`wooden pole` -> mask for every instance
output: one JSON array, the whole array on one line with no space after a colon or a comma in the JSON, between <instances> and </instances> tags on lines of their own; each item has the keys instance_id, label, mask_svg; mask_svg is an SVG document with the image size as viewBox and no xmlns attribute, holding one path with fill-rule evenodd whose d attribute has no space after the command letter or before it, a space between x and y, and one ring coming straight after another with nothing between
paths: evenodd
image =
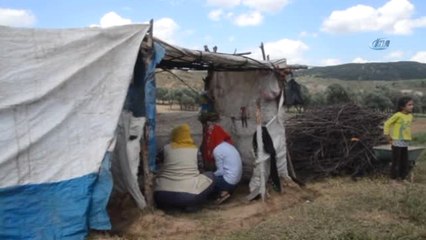
<instances>
[{"instance_id":1,"label":"wooden pole","mask_svg":"<svg viewBox=\"0 0 426 240\"><path fill-rule=\"evenodd\" d=\"M148 40L150 41L149 44L150 42L149 46L151 47L152 50L154 46L153 31L153 19L151 19L150 22L149 38Z\"/></svg>"},{"instance_id":2,"label":"wooden pole","mask_svg":"<svg viewBox=\"0 0 426 240\"><path fill-rule=\"evenodd\" d=\"M261 102L259 97L256 102L256 131L257 153L257 159L256 161L258 165L259 163L260 169L260 181L259 192L261 196L263 202L265 201L266 193L266 177L265 160L264 162L265 155L263 145L261 123L262 125L262 121Z\"/></svg>"},{"instance_id":3,"label":"wooden pole","mask_svg":"<svg viewBox=\"0 0 426 240\"><path fill-rule=\"evenodd\" d=\"M143 182L144 186L143 189L144 189L143 193L146 200L147 206L151 208L154 207L153 188L154 190L153 181L153 175L150 171L149 167L148 150L148 128L149 128L148 124L145 124L144 131L143 141L141 143L142 154L141 154L143 166L144 176Z\"/></svg>"},{"instance_id":4,"label":"wooden pole","mask_svg":"<svg viewBox=\"0 0 426 240\"><path fill-rule=\"evenodd\" d=\"M266 56L264 48L264 45L262 41L260 47L261 48L263 60L266 60Z\"/></svg>"},{"instance_id":5,"label":"wooden pole","mask_svg":"<svg viewBox=\"0 0 426 240\"><path fill-rule=\"evenodd\" d=\"M149 165L149 150L148 146L149 140L149 130L150 126L147 118L144 129L144 135L142 143L141 142L143 168L144 174L144 195L146 199L147 205L149 207L154 207L153 189L154 189L153 183L154 177L150 170ZM145 70L149 66L151 62L152 54L154 53L153 49L154 45L153 34L153 20L151 19L150 23L150 27L148 39L148 45L151 48L147 51L146 62L144 63L146 67Z\"/></svg>"}]
</instances>

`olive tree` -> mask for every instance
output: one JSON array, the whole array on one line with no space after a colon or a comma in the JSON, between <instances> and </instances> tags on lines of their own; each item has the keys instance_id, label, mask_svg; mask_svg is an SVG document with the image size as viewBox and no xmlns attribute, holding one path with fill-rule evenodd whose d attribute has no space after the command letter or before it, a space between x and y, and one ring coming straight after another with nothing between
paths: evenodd
<instances>
[{"instance_id":1,"label":"olive tree","mask_svg":"<svg viewBox=\"0 0 426 240\"><path fill-rule=\"evenodd\" d=\"M328 86L325 92L326 103L328 104L345 103L352 101L351 100L347 91L339 84L332 84Z\"/></svg>"}]
</instances>

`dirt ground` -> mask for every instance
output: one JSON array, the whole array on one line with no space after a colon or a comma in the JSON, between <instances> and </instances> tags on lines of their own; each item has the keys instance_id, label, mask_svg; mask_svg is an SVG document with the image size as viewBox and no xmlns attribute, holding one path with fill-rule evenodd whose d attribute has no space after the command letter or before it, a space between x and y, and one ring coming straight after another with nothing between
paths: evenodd
<instances>
[{"instance_id":1,"label":"dirt ground","mask_svg":"<svg viewBox=\"0 0 426 240\"><path fill-rule=\"evenodd\" d=\"M197 145L201 145L202 131L202 127L201 123L197 119L197 112L193 111L180 111L177 106L173 106L172 110L168 106L162 105L157 105L157 128L156 126L157 146L159 150L169 141L169 137L171 132L173 128L181 124L186 123L191 127L191 132L194 140Z\"/></svg>"},{"instance_id":2,"label":"dirt ground","mask_svg":"<svg viewBox=\"0 0 426 240\"><path fill-rule=\"evenodd\" d=\"M422 132L426 132L426 118L414 118L414 120L412 124L412 132L415 133Z\"/></svg>"},{"instance_id":3,"label":"dirt ground","mask_svg":"<svg viewBox=\"0 0 426 240\"><path fill-rule=\"evenodd\" d=\"M213 202L209 203L200 211L193 213L185 213L177 210L166 212L157 209L153 209L141 211L137 208L129 196L112 201L109 208L113 229L110 233L96 233L91 235L91 239L205 239L209 239L225 235L238 230L249 229L268 218L269 215L305 202L312 202L320 195L317 191L307 188L301 188L296 185L292 184L284 186L284 190L281 194L270 190L270 194L264 202L259 198L250 202L245 199L249 192L247 187L243 185L237 189L235 193L223 204L217 205Z\"/></svg>"}]
</instances>

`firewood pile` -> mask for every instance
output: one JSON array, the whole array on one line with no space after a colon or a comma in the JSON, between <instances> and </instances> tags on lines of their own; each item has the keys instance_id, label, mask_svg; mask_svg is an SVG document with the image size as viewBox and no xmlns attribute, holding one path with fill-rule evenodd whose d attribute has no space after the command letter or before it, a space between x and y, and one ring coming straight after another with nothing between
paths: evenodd
<instances>
[{"instance_id":1,"label":"firewood pile","mask_svg":"<svg viewBox=\"0 0 426 240\"><path fill-rule=\"evenodd\" d=\"M332 106L310 110L287 120L286 125L287 146L291 160L298 178L305 180L309 180L322 177L340 175L363 176L369 174L378 173L384 171L386 164L377 160L373 151L373 146L379 145L386 142L383 136L382 124L385 119L385 115L368 109L362 108L354 104L348 104L346 105Z\"/></svg>"}]
</instances>

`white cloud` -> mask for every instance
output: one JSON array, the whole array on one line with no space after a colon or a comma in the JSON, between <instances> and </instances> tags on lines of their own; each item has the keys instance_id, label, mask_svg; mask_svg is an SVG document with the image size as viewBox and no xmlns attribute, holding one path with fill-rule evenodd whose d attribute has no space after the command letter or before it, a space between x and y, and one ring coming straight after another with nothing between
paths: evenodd
<instances>
[{"instance_id":1,"label":"white cloud","mask_svg":"<svg viewBox=\"0 0 426 240\"><path fill-rule=\"evenodd\" d=\"M415 19L412 18L415 8L413 4L408 0L390 0L386 3L377 9L370 6L361 4L342 10L333 11L322 24L322 30L328 32L339 33L358 32L379 31L383 31L387 33L404 35L403 34L411 34L414 28L426 27L426 17L423 17Z\"/></svg>"},{"instance_id":2,"label":"white cloud","mask_svg":"<svg viewBox=\"0 0 426 240\"><path fill-rule=\"evenodd\" d=\"M232 12L228 12L226 15L226 16L227 19L231 19L236 15Z\"/></svg>"},{"instance_id":3,"label":"white cloud","mask_svg":"<svg viewBox=\"0 0 426 240\"><path fill-rule=\"evenodd\" d=\"M101 17L99 24L93 24L89 26L92 27L97 27L106 28L110 27L124 25L133 23L132 22L132 20L128 19L122 17L116 13L112 11L105 14Z\"/></svg>"},{"instance_id":4,"label":"white cloud","mask_svg":"<svg viewBox=\"0 0 426 240\"><path fill-rule=\"evenodd\" d=\"M402 51L394 51L390 53L385 56L385 59L392 60L402 60L402 59L404 56L404 52Z\"/></svg>"},{"instance_id":5,"label":"white cloud","mask_svg":"<svg viewBox=\"0 0 426 240\"><path fill-rule=\"evenodd\" d=\"M303 31L299 33L299 37L312 37L316 38L318 35L317 33L313 32L311 32Z\"/></svg>"},{"instance_id":6,"label":"white cloud","mask_svg":"<svg viewBox=\"0 0 426 240\"><path fill-rule=\"evenodd\" d=\"M154 36L157 37L162 40L171 43L175 43L175 39L179 26L173 19L169 18L162 18L155 21L154 22Z\"/></svg>"},{"instance_id":7,"label":"white cloud","mask_svg":"<svg viewBox=\"0 0 426 240\"><path fill-rule=\"evenodd\" d=\"M36 21L36 17L32 14L32 12L28 10L16 9L0 8L0 25L2 25L14 27L30 27L34 25Z\"/></svg>"},{"instance_id":8,"label":"white cloud","mask_svg":"<svg viewBox=\"0 0 426 240\"><path fill-rule=\"evenodd\" d=\"M420 62L422 63L426 63L426 51L420 51L418 52L409 60L414 61Z\"/></svg>"},{"instance_id":9,"label":"white cloud","mask_svg":"<svg viewBox=\"0 0 426 240\"><path fill-rule=\"evenodd\" d=\"M162 18L154 21L154 36L160 39L169 43L175 43L175 39L177 31L179 28L178 24L174 20L170 18ZM109 12L104 15L100 20L99 24L89 25L92 27L100 27L105 28L115 26L130 24L135 23L131 19L127 19L122 17L114 12ZM187 34L192 34L190 30L184 33Z\"/></svg>"},{"instance_id":10,"label":"white cloud","mask_svg":"<svg viewBox=\"0 0 426 240\"><path fill-rule=\"evenodd\" d=\"M289 0L242 0L242 4L258 11L267 12L278 12L290 2Z\"/></svg>"},{"instance_id":11,"label":"white cloud","mask_svg":"<svg viewBox=\"0 0 426 240\"><path fill-rule=\"evenodd\" d=\"M321 61L321 65L329 66L332 65L338 65L342 63L340 59L330 58L326 59L324 59Z\"/></svg>"},{"instance_id":12,"label":"white cloud","mask_svg":"<svg viewBox=\"0 0 426 240\"><path fill-rule=\"evenodd\" d=\"M131 24L132 22L132 20L121 17L121 16L114 12L109 12L102 17L100 21L100 26L105 28L108 27L124 25Z\"/></svg>"},{"instance_id":13,"label":"white cloud","mask_svg":"<svg viewBox=\"0 0 426 240\"><path fill-rule=\"evenodd\" d=\"M357 57L351 61L353 62L351 63L365 63L370 62L368 60L364 59L361 57ZM332 65L337 65L335 64L334 64Z\"/></svg>"},{"instance_id":14,"label":"white cloud","mask_svg":"<svg viewBox=\"0 0 426 240\"><path fill-rule=\"evenodd\" d=\"M415 28L421 27L425 27L426 25L426 17L419 17L421 18L413 19L411 22L411 26Z\"/></svg>"},{"instance_id":15,"label":"white cloud","mask_svg":"<svg viewBox=\"0 0 426 240\"><path fill-rule=\"evenodd\" d=\"M215 21L219 21L223 19L227 19L234 23L235 25L240 26L256 26L262 23L264 18L263 13L275 13L279 11L288 4L291 0L207 0L207 5L213 6L220 9L212 10L208 15L209 19ZM230 11L224 12L223 9L231 9L239 7L239 14L237 15Z\"/></svg>"},{"instance_id":16,"label":"white cloud","mask_svg":"<svg viewBox=\"0 0 426 240\"><path fill-rule=\"evenodd\" d=\"M207 0L207 4L212 6L224 8L230 8L235 7L241 4L241 0Z\"/></svg>"},{"instance_id":17,"label":"white cloud","mask_svg":"<svg viewBox=\"0 0 426 240\"><path fill-rule=\"evenodd\" d=\"M228 39L229 42L234 42L236 38L234 37L236 36L229 36Z\"/></svg>"},{"instance_id":18,"label":"white cloud","mask_svg":"<svg viewBox=\"0 0 426 240\"><path fill-rule=\"evenodd\" d=\"M290 1L291 0L207 0L207 4L211 6L222 8L232 8L240 6L244 6L252 10L264 12L276 12L280 10L287 5Z\"/></svg>"},{"instance_id":19,"label":"white cloud","mask_svg":"<svg viewBox=\"0 0 426 240\"><path fill-rule=\"evenodd\" d=\"M282 39L274 42L268 42L264 43L265 54L269 56L271 60L276 59L286 58L288 63L293 64L305 64L306 62L304 59L303 54L310 48L304 42L296 40L286 39ZM252 52L251 57L257 59L262 59L262 54L260 48L258 48L250 51Z\"/></svg>"},{"instance_id":20,"label":"white cloud","mask_svg":"<svg viewBox=\"0 0 426 240\"><path fill-rule=\"evenodd\" d=\"M224 14L222 9L218 9L210 11L208 15L209 19L213 20L214 21L220 21L223 15Z\"/></svg>"},{"instance_id":21,"label":"white cloud","mask_svg":"<svg viewBox=\"0 0 426 240\"><path fill-rule=\"evenodd\" d=\"M261 24L263 20L263 17L261 13L256 11L248 13L242 14L241 14L235 17L235 18L233 21L235 25L240 26L256 26Z\"/></svg>"}]
</instances>

